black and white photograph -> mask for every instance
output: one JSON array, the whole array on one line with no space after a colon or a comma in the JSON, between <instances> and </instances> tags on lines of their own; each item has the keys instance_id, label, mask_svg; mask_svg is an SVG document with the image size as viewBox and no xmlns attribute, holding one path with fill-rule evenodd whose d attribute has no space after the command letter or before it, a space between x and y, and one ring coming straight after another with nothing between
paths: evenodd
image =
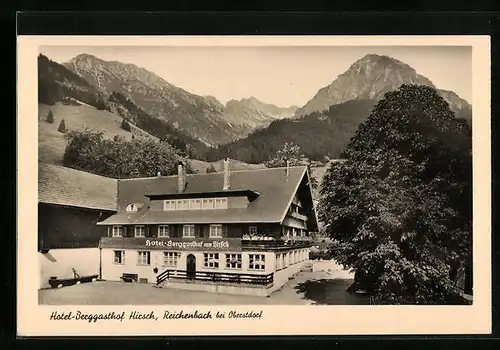
<instances>
[{"instance_id":1,"label":"black and white photograph","mask_svg":"<svg viewBox=\"0 0 500 350\"><path fill-rule=\"evenodd\" d=\"M61 306L211 306L257 310L256 306L304 306L318 309L324 306L425 306L432 309L441 306L473 307L478 301L475 245L478 234L489 241L490 232L476 232L473 213L476 154L473 150L473 126L479 117L488 124L490 115L477 114L473 96L474 62L472 44L440 45L377 44L375 39L363 45L146 45L102 44L97 41L64 45L44 44L37 46L36 78L37 96L37 172L36 273L38 305L55 309ZM261 317L256 310L243 317Z\"/></svg>"}]
</instances>

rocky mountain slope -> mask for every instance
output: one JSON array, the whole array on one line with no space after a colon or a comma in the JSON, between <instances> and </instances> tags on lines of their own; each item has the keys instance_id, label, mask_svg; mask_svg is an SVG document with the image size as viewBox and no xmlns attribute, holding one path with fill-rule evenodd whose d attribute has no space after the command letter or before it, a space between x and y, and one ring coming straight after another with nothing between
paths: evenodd
<instances>
[{"instance_id":1,"label":"rocky mountain slope","mask_svg":"<svg viewBox=\"0 0 500 350\"><path fill-rule=\"evenodd\" d=\"M278 107L272 104L263 103L254 97L238 100L231 100L226 103L226 107L225 118L231 123L237 125L242 123L245 125L250 125L253 129L267 125L274 120L289 118L293 117L295 112L298 107L294 106L286 108Z\"/></svg>"},{"instance_id":2,"label":"rocky mountain slope","mask_svg":"<svg viewBox=\"0 0 500 350\"><path fill-rule=\"evenodd\" d=\"M223 144L245 136L256 127L269 122L282 115L282 111L275 111L276 117L271 112L265 113L258 111L253 114L250 107L237 109L238 116L212 96L203 97L189 92L171 84L154 73L135 65L114 61L106 61L88 54L81 54L63 64L69 69L100 90L110 94L114 92L122 94L151 116L167 121L176 128L185 132L209 145Z\"/></svg>"},{"instance_id":3,"label":"rocky mountain slope","mask_svg":"<svg viewBox=\"0 0 500 350\"><path fill-rule=\"evenodd\" d=\"M386 92L397 89L403 84L413 84L430 86L436 89L445 100L449 103L452 110L459 116L471 120L472 109L469 103L461 98L455 93L444 90L439 90L428 78L417 73L415 69L406 64L391 57L373 54L369 54L354 62L345 72L340 75L329 85L320 89L316 95L309 101L295 112L295 117L301 117L310 113L324 110L333 105L339 104L351 100L380 100Z\"/></svg>"}]
</instances>

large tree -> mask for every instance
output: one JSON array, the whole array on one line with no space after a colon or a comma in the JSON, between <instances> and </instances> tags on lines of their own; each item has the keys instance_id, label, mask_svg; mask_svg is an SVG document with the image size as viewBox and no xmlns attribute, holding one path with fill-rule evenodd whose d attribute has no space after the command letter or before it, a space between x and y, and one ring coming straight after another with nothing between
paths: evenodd
<instances>
[{"instance_id":1,"label":"large tree","mask_svg":"<svg viewBox=\"0 0 500 350\"><path fill-rule=\"evenodd\" d=\"M355 271L357 287L366 291L381 303L409 303L442 304L463 302L455 281L458 270L465 264L470 264L472 252L472 170L471 129L465 120L457 119L447 104L431 87L404 85L399 89L388 93L375 107L366 121L362 123L346 148L343 156L346 162L332 163L324 177L320 191L319 215L334 243L330 252L339 262Z\"/></svg>"}]
</instances>

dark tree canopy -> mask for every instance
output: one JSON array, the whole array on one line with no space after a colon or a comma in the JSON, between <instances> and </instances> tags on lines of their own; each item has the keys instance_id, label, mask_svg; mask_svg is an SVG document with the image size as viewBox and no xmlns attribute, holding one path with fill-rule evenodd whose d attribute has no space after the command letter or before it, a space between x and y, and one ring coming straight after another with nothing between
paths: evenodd
<instances>
[{"instance_id":1,"label":"dark tree canopy","mask_svg":"<svg viewBox=\"0 0 500 350\"><path fill-rule=\"evenodd\" d=\"M320 190L322 197L319 204L319 215L334 242L331 253L339 262L355 271L358 285L382 303L431 303L441 304L462 302L454 279L459 269L472 260L472 170L471 129L465 120L456 118L446 102L431 87L404 85L399 89L388 93L375 107L369 117L359 128L344 151L345 162L332 163L325 175Z\"/></svg>"},{"instance_id":2,"label":"dark tree canopy","mask_svg":"<svg viewBox=\"0 0 500 350\"><path fill-rule=\"evenodd\" d=\"M128 121L124 119L123 119L121 124L121 128L126 131L131 132L131 127Z\"/></svg>"},{"instance_id":3,"label":"dark tree canopy","mask_svg":"<svg viewBox=\"0 0 500 350\"><path fill-rule=\"evenodd\" d=\"M177 165L181 158L175 149L167 143L158 141L148 138L135 138L130 141L117 135L112 139L104 139L102 131L84 130L71 130L66 134L67 144L63 161L64 165L73 168L104 176L115 178L131 178L156 176L158 172L165 176L177 174ZM188 173L192 173L190 164L184 160Z\"/></svg>"}]
</instances>

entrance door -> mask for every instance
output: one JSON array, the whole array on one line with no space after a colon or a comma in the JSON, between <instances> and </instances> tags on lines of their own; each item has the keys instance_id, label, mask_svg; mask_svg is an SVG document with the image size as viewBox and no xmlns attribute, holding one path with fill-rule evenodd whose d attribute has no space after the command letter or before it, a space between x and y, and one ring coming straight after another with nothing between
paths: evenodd
<instances>
[{"instance_id":1,"label":"entrance door","mask_svg":"<svg viewBox=\"0 0 500 350\"><path fill-rule=\"evenodd\" d=\"M193 254L189 254L186 259L186 275L188 279L194 279L196 274L196 259L194 255Z\"/></svg>"}]
</instances>

